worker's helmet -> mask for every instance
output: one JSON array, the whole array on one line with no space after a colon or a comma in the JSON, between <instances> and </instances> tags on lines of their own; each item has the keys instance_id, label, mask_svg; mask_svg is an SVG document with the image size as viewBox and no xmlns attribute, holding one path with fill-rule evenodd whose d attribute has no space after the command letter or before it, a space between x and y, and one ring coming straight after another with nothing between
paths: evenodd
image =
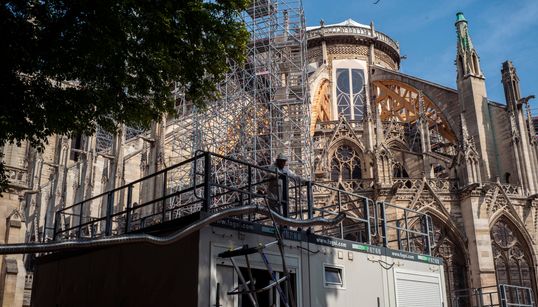
<instances>
[{"instance_id":1,"label":"worker's helmet","mask_svg":"<svg viewBox=\"0 0 538 307\"><path fill-rule=\"evenodd\" d=\"M277 156L276 160L287 161L288 159L286 155L282 153L281 153Z\"/></svg>"}]
</instances>

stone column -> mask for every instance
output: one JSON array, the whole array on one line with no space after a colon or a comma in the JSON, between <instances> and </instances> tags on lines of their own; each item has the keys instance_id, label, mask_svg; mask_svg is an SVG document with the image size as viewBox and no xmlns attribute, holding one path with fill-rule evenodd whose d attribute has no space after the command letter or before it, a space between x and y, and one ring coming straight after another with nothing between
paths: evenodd
<instances>
[{"instance_id":1,"label":"stone column","mask_svg":"<svg viewBox=\"0 0 538 307\"><path fill-rule=\"evenodd\" d=\"M466 236L468 239L469 260L470 280L470 288L479 288L491 286L496 286L496 279L494 261L493 257L489 223L489 218L486 210L486 206L481 206L484 198L481 193L480 189L472 189L472 186L468 191L464 192L460 203Z\"/></svg>"}]
</instances>

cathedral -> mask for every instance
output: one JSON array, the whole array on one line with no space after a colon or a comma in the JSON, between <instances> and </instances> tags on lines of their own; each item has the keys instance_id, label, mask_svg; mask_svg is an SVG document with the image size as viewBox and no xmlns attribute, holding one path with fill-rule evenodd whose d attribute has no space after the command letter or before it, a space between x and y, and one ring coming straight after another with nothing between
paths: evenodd
<instances>
[{"instance_id":1,"label":"cathedral","mask_svg":"<svg viewBox=\"0 0 538 307\"><path fill-rule=\"evenodd\" d=\"M520 87L516 68L510 60L502 63L501 75L506 101L489 101L486 90L486 79L481 69L479 51L473 44L469 22L462 13L457 13L455 23L455 71L457 88L452 88L400 72L401 57L399 42L374 27L349 19L337 24L324 24L306 28L306 69L309 111L306 136L311 144L311 169L303 174L315 182L428 214L432 217L434 234L433 256L443 259L446 293L450 297L465 289L475 289L505 284L531 288L536 296L538 288L538 140L529 104L530 99ZM10 182L9 189L0 200L0 237L1 243L42 242L50 239L57 210L146 176L180 161L170 158L175 153L173 136L177 131L172 121L164 119L145 132L123 127L116 135L82 135L71 139L61 135L51 136L44 152L39 152L24 142L19 146L12 144L1 147ZM4 255L0 264L1 306L30 306L34 258L29 255ZM342 239L357 240L355 232L348 232ZM226 147L220 147L220 154L226 154ZM457 306L450 299L447 306Z\"/></svg>"},{"instance_id":2,"label":"cathedral","mask_svg":"<svg viewBox=\"0 0 538 307\"><path fill-rule=\"evenodd\" d=\"M480 67L479 51L473 45L467 21L462 13L458 13L456 22L457 48L455 55L457 90L399 72L400 59L399 46L393 39L369 26L350 20L337 24L309 28L308 57L311 69L310 82L315 159L314 180L330 181L345 188L403 206L429 212L433 218L436 238L435 255L444 258L448 293L470 287L477 288L503 282L536 288L536 238L538 211L538 168L536 136L527 98L522 96L516 69L509 60L502 64L502 82L507 100L504 104L487 99L485 79Z\"/></svg>"}]
</instances>

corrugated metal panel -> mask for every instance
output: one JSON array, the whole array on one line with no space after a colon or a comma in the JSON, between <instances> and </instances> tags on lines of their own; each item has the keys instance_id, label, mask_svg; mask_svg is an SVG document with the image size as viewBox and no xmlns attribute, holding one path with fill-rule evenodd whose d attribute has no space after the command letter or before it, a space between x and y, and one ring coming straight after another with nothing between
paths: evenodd
<instances>
[{"instance_id":1,"label":"corrugated metal panel","mask_svg":"<svg viewBox=\"0 0 538 307\"><path fill-rule=\"evenodd\" d=\"M397 306L400 307L443 307L443 300L441 294L441 284L438 276L428 275L418 272L395 272L396 284Z\"/></svg>"}]
</instances>

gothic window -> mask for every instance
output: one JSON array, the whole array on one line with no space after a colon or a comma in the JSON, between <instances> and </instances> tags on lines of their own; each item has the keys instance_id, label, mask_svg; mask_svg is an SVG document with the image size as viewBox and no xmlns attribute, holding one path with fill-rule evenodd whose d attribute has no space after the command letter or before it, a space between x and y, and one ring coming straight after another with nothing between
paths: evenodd
<instances>
[{"instance_id":1,"label":"gothic window","mask_svg":"<svg viewBox=\"0 0 538 307\"><path fill-rule=\"evenodd\" d=\"M524 242L515 228L506 218L500 218L491 229L492 246L497 280L498 284L504 284L520 286L532 288L535 294L534 274L527 249Z\"/></svg>"},{"instance_id":2,"label":"gothic window","mask_svg":"<svg viewBox=\"0 0 538 307\"><path fill-rule=\"evenodd\" d=\"M473 67L473 69L475 74L479 74L480 73L479 70L479 66L477 56L474 52L472 55Z\"/></svg>"},{"instance_id":3,"label":"gothic window","mask_svg":"<svg viewBox=\"0 0 538 307\"><path fill-rule=\"evenodd\" d=\"M361 162L359 154L350 146L345 144L339 146L336 150L331 161L331 180L337 181L342 180L359 179L362 177L361 168Z\"/></svg>"},{"instance_id":4,"label":"gothic window","mask_svg":"<svg viewBox=\"0 0 538 307\"><path fill-rule=\"evenodd\" d=\"M353 119L358 120L362 119L363 115L364 97L364 87L365 83L364 78L364 71L361 69L354 69L340 68L336 70L336 102L338 114L341 114L349 120Z\"/></svg>"},{"instance_id":5,"label":"gothic window","mask_svg":"<svg viewBox=\"0 0 538 307\"><path fill-rule=\"evenodd\" d=\"M397 162L395 162L393 168L393 177L396 178L408 178L409 176L405 168L401 163Z\"/></svg>"},{"instance_id":6,"label":"gothic window","mask_svg":"<svg viewBox=\"0 0 538 307\"><path fill-rule=\"evenodd\" d=\"M79 158L80 152L82 149L82 136L83 135L79 134L71 138L71 142L70 159L76 162Z\"/></svg>"},{"instance_id":7,"label":"gothic window","mask_svg":"<svg viewBox=\"0 0 538 307\"><path fill-rule=\"evenodd\" d=\"M364 84L364 74L363 70L355 69L351 69L352 83L352 92L354 112L353 111L354 116L353 117L358 120L362 119L363 115L364 99L363 100Z\"/></svg>"},{"instance_id":8,"label":"gothic window","mask_svg":"<svg viewBox=\"0 0 538 307\"><path fill-rule=\"evenodd\" d=\"M349 90L350 86L349 85L350 81L349 74L349 69L337 69L336 74L337 83L336 84L337 109L338 114L341 114L347 118L351 120L351 104Z\"/></svg>"}]
</instances>

